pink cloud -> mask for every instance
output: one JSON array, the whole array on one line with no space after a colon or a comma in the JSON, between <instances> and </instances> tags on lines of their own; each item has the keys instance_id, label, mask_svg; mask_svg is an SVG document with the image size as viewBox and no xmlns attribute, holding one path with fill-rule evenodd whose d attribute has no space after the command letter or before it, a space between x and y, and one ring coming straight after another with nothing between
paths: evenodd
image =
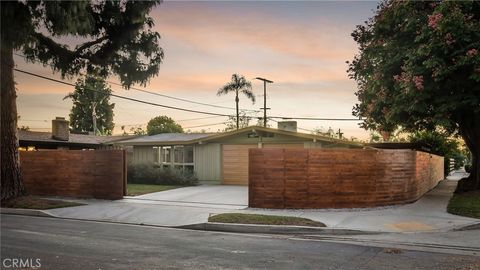
<instances>
[{"instance_id":1,"label":"pink cloud","mask_svg":"<svg viewBox=\"0 0 480 270\"><path fill-rule=\"evenodd\" d=\"M155 11L157 30L161 32L164 39L174 38L182 40L204 51L213 52L235 46L242 46L249 45L267 48L281 54L285 54L313 60L346 60L352 56L352 50L355 46L349 35L343 36L336 35L340 28L346 28L348 32L352 26L346 25L341 25L317 18L307 24L303 23L292 23L270 15L253 12L239 16L227 13L220 13L206 7L184 8L177 8L165 5Z\"/></svg>"}]
</instances>

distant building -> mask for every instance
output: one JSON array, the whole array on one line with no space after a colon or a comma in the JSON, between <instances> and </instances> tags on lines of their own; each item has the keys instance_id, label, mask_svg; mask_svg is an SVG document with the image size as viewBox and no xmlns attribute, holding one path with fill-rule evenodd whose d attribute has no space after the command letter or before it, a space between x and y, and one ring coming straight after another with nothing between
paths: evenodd
<instances>
[{"instance_id":1,"label":"distant building","mask_svg":"<svg viewBox=\"0 0 480 270\"><path fill-rule=\"evenodd\" d=\"M36 150L55 149L76 150L99 149L108 149L119 148L118 144L115 146L112 144L116 141L135 137L133 136L103 136L80 134L70 134L68 122L63 117L58 117L52 121L52 132L41 132L20 130L18 131L19 139L19 144L20 150Z\"/></svg>"}]
</instances>

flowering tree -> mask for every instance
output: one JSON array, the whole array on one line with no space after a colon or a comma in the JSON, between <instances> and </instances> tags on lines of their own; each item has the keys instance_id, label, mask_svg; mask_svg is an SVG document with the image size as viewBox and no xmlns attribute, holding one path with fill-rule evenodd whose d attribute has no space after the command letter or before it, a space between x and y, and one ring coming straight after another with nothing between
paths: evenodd
<instances>
[{"instance_id":1,"label":"flowering tree","mask_svg":"<svg viewBox=\"0 0 480 270\"><path fill-rule=\"evenodd\" d=\"M447 135L453 134L461 136L472 153L472 172L468 180L463 180L459 188L471 190L480 188L480 30L480 2L468 1L416 2L400 1L385 1L379 5L374 16L363 25L358 25L352 36L359 46L359 52L349 64L349 74L358 84L357 96L360 102L353 109L354 115L365 117L362 127L367 129L390 132L399 126L408 131L440 131Z\"/></svg>"}]
</instances>

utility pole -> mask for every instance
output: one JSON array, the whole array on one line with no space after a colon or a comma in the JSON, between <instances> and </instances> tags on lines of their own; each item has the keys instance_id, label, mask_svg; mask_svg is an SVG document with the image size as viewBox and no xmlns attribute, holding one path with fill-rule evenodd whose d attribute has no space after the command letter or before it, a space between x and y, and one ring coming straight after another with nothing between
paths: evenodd
<instances>
[{"instance_id":1,"label":"utility pole","mask_svg":"<svg viewBox=\"0 0 480 270\"><path fill-rule=\"evenodd\" d=\"M260 80L264 82L264 105L262 109L264 110L264 118L263 116L264 127L268 126L267 125L267 119L266 110L271 108L267 108L266 103L266 84L269 83L273 83L273 81L264 78L258 77L254 78Z\"/></svg>"}]
</instances>

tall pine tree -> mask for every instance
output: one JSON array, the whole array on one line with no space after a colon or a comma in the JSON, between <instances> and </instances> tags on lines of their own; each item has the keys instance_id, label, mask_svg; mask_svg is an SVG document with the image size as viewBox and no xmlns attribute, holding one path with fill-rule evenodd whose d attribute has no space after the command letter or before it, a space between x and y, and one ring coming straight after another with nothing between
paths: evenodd
<instances>
[{"instance_id":1,"label":"tall pine tree","mask_svg":"<svg viewBox=\"0 0 480 270\"><path fill-rule=\"evenodd\" d=\"M113 118L114 115L113 110L115 104L109 102L110 98L111 90L107 85L104 79L92 76L88 76L84 79L79 79L76 84L75 91L67 95L64 99L72 99L73 103L70 115L70 128L73 133L85 133L92 132L96 135L111 135L114 127Z\"/></svg>"},{"instance_id":2,"label":"tall pine tree","mask_svg":"<svg viewBox=\"0 0 480 270\"><path fill-rule=\"evenodd\" d=\"M16 93L13 73L14 69L13 52L19 51L32 61L38 61L50 66L63 77L96 70L104 77L113 74L117 74L125 89L136 83L144 85L158 73L163 57L163 52L159 45L160 35L153 30L154 22L148 13L161 1L0 1L1 15L1 70L0 74L1 96L1 185L0 200L16 197L26 192L21 178L18 148ZM77 44L69 44L64 37L75 38Z\"/></svg>"}]
</instances>

